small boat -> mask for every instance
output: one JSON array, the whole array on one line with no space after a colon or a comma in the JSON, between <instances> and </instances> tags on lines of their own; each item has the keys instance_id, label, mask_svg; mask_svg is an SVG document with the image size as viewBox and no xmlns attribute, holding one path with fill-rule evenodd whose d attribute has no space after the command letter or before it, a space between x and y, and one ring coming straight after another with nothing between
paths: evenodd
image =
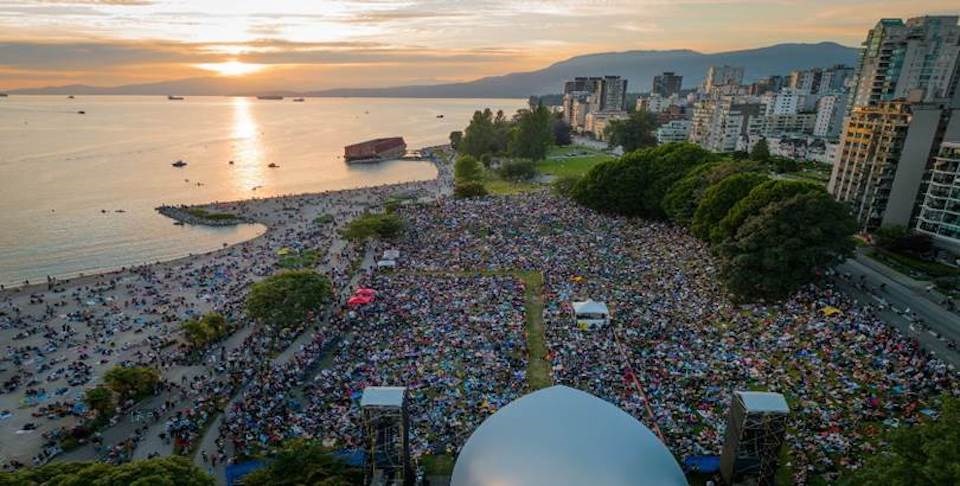
<instances>
[{"instance_id":1,"label":"small boat","mask_svg":"<svg viewBox=\"0 0 960 486\"><path fill-rule=\"evenodd\" d=\"M74 95L69 95L68 94L67 99L75 99Z\"/></svg>"},{"instance_id":2,"label":"small boat","mask_svg":"<svg viewBox=\"0 0 960 486\"><path fill-rule=\"evenodd\" d=\"M295 102L303 102L306 100L303 98L296 98L292 100Z\"/></svg>"},{"instance_id":3,"label":"small boat","mask_svg":"<svg viewBox=\"0 0 960 486\"><path fill-rule=\"evenodd\" d=\"M232 160L231 160L227 163L230 165L234 165L234 161Z\"/></svg>"},{"instance_id":4,"label":"small boat","mask_svg":"<svg viewBox=\"0 0 960 486\"><path fill-rule=\"evenodd\" d=\"M180 96L176 96L168 95L167 98L168 100L175 101L183 100L184 98Z\"/></svg>"},{"instance_id":5,"label":"small boat","mask_svg":"<svg viewBox=\"0 0 960 486\"><path fill-rule=\"evenodd\" d=\"M174 167L181 168L186 166L188 164L184 161L182 160L178 160L171 164Z\"/></svg>"},{"instance_id":6,"label":"small boat","mask_svg":"<svg viewBox=\"0 0 960 486\"><path fill-rule=\"evenodd\" d=\"M117 213L125 213L127 212L123 209L118 209L113 212Z\"/></svg>"},{"instance_id":7,"label":"small boat","mask_svg":"<svg viewBox=\"0 0 960 486\"><path fill-rule=\"evenodd\" d=\"M180 221L176 221L172 224L179 226L183 226L184 224L184 222Z\"/></svg>"},{"instance_id":8,"label":"small boat","mask_svg":"<svg viewBox=\"0 0 960 486\"><path fill-rule=\"evenodd\" d=\"M279 165L275 163L271 163L267 166L270 168L279 168Z\"/></svg>"},{"instance_id":9,"label":"small boat","mask_svg":"<svg viewBox=\"0 0 960 486\"><path fill-rule=\"evenodd\" d=\"M444 114L439 114L435 116L439 119L444 118Z\"/></svg>"},{"instance_id":10,"label":"small boat","mask_svg":"<svg viewBox=\"0 0 960 486\"><path fill-rule=\"evenodd\" d=\"M81 110L77 112L77 114L84 115L86 114L86 112L82 110Z\"/></svg>"},{"instance_id":11,"label":"small boat","mask_svg":"<svg viewBox=\"0 0 960 486\"><path fill-rule=\"evenodd\" d=\"M8 97L8 94L6 93L0 93L0 97Z\"/></svg>"},{"instance_id":12,"label":"small boat","mask_svg":"<svg viewBox=\"0 0 960 486\"><path fill-rule=\"evenodd\" d=\"M281 100L285 98L283 96L271 95L264 95L262 96L257 96L257 99L262 100Z\"/></svg>"}]
</instances>

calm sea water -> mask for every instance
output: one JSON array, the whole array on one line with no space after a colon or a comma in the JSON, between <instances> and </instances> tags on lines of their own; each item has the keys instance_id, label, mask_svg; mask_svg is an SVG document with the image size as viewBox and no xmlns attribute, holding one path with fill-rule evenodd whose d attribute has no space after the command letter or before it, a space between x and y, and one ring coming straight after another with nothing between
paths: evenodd
<instances>
[{"instance_id":1,"label":"calm sea water","mask_svg":"<svg viewBox=\"0 0 960 486\"><path fill-rule=\"evenodd\" d=\"M0 283L8 285L43 280L48 275L62 277L107 270L207 251L259 235L264 229L259 225L219 228L176 226L153 210L160 204L199 203L358 187L431 178L437 173L428 162L396 161L364 166L347 166L339 157L345 144L382 136L404 136L410 148L445 143L450 131L464 128L474 110L482 106L512 112L523 105L522 100L309 98L303 103L220 97L189 97L182 101L167 101L165 97L87 96L12 96L0 99ZM178 170L169 164L182 158L189 166Z\"/></svg>"}]
</instances>

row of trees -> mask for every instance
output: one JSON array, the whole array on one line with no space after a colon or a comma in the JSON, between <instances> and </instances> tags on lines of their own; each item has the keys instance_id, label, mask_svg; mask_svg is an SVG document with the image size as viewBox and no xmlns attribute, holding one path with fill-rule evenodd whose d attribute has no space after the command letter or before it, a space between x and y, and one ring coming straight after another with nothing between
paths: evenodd
<instances>
[{"instance_id":1,"label":"row of trees","mask_svg":"<svg viewBox=\"0 0 960 486\"><path fill-rule=\"evenodd\" d=\"M570 128L562 119L551 113L549 109L541 104L535 108L518 110L511 120L501 110L494 113L489 109L475 112L468 126L464 132L455 131L450 134L450 141L453 148L463 155L469 155L486 164L492 156L502 156L538 160L544 159L551 145L569 145L571 141Z\"/></svg>"},{"instance_id":2,"label":"row of trees","mask_svg":"<svg viewBox=\"0 0 960 486\"><path fill-rule=\"evenodd\" d=\"M783 299L814 279L821 270L852 253L855 224L846 207L836 202L819 186L804 182L772 179L765 175L766 165L754 161L726 159L691 144L677 143L630 152L619 159L599 164L567 190L574 199L584 205L603 212L654 219L668 219L687 227L698 237L711 243L721 262L721 276L728 288L738 299L747 301Z\"/></svg>"}]
</instances>

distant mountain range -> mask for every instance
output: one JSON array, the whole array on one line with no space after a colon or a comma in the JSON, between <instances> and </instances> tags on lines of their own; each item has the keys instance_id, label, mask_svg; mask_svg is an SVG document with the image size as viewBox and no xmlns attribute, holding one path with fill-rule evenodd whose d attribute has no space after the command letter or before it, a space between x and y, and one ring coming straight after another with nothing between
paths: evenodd
<instances>
[{"instance_id":1,"label":"distant mountain range","mask_svg":"<svg viewBox=\"0 0 960 486\"><path fill-rule=\"evenodd\" d=\"M274 81L216 77L195 78L153 83L105 87L78 85L12 90L12 94L65 94L85 95L102 94L199 96L204 95L265 95L336 97L492 98L521 98L536 94L558 93L562 90L563 82L575 76L596 75L621 75L628 79L628 90L632 92L649 91L653 76L664 71L672 71L684 76L683 86L691 88L700 83L710 65L727 64L745 67L745 81L752 81L776 74L786 74L793 70L844 64L853 65L857 61L858 49L829 42L812 44L781 44L754 49L705 54L690 50L636 51L591 54L574 57L539 70L488 77L461 83L373 88L346 88L301 92L290 91L271 85Z\"/></svg>"}]
</instances>

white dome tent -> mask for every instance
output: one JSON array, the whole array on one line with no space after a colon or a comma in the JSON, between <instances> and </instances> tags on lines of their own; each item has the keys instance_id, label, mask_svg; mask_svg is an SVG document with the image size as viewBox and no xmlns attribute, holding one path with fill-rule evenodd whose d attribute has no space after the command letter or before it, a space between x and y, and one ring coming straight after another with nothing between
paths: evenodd
<instances>
[{"instance_id":1,"label":"white dome tent","mask_svg":"<svg viewBox=\"0 0 960 486\"><path fill-rule=\"evenodd\" d=\"M589 299L582 302L573 302L572 305L574 311L577 324L583 326L593 329L599 327L603 327L609 324L610 313L606 304Z\"/></svg>"},{"instance_id":2,"label":"white dome tent","mask_svg":"<svg viewBox=\"0 0 960 486\"><path fill-rule=\"evenodd\" d=\"M451 482L452 486L538 486L591 485L600 486L687 485L686 478L671 453L651 431L630 415L612 404L587 393L564 386L553 386L527 395L512 402L488 418L473 432L457 458Z\"/></svg>"}]
</instances>

